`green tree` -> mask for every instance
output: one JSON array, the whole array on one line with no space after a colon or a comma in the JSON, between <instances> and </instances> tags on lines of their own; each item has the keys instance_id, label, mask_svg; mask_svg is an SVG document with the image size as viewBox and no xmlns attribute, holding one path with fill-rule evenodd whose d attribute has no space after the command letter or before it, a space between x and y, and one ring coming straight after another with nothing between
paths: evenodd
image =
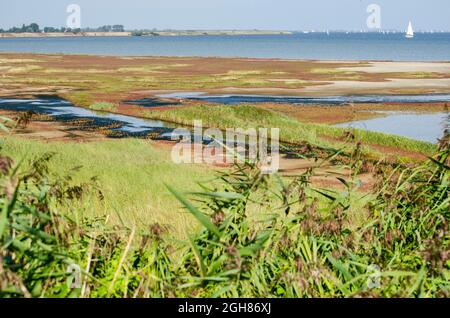
<instances>
[{"instance_id":1,"label":"green tree","mask_svg":"<svg viewBox=\"0 0 450 318\"><path fill-rule=\"evenodd\" d=\"M124 26L122 25L115 25L112 27L112 31L115 32L124 32Z\"/></svg>"},{"instance_id":2,"label":"green tree","mask_svg":"<svg viewBox=\"0 0 450 318\"><path fill-rule=\"evenodd\" d=\"M31 32L35 33L40 32L40 29L38 24L36 23L31 23L28 27L27 29Z\"/></svg>"}]
</instances>

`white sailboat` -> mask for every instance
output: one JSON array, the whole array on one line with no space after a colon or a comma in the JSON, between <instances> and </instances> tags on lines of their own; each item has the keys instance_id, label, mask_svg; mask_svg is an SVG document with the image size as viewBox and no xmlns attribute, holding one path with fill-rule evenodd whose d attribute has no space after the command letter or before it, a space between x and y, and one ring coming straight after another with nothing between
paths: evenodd
<instances>
[{"instance_id":1,"label":"white sailboat","mask_svg":"<svg viewBox=\"0 0 450 318\"><path fill-rule=\"evenodd\" d=\"M408 38L414 38L414 33L411 21L409 23L405 37Z\"/></svg>"}]
</instances>

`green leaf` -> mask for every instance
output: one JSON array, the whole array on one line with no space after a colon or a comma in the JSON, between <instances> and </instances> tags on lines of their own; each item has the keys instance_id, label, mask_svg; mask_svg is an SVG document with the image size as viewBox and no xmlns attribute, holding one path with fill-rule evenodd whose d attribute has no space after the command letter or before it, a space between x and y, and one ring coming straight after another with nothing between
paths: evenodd
<instances>
[{"instance_id":1,"label":"green leaf","mask_svg":"<svg viewBox=\"0 0 450 318\"><path fill-rule=\"evenodd\" d=\"M345 187L349 188L349 183L344 179L340 177L337 177L337 181L338 179L343 185L344 183Z\"/></svg>"},{"instance_id":2,"label":"green leaf","mask_svg":"<svg viewBox=\"0 0 450 318\"><path fill-rule=\"evenodd\" d=\"M195 207L187 200L177 191L168 185L166 185L166 186L171 193L187 208L190 213L194 215L201 224L211 232L215 234L219 239L221 235L221 234L217 227L215 226L205 214L201 212Z\"/></svg>"},{"instance_id":3,"label":"green leaf","mask_svg":"<svg viewBox=\"0 0 450 318\"><path fill-rule=\"evenodd\" d=\"M193 192L189 194L191 194L201 196L205 196L219 199L232 200L242 200L246 198L242 195L238 193L232 192Z\"/></svg>"},{"instance_id":4,"label":"green leaf","mask_svg":"<svg viewBox=\"0 0 450 318\"><path fill-rule=\"evenodd\" d=\"M239 249L239 254L242 256L253 256L255 255L257 251L261 250L264 244L270 237L271 233L267 232L258 237L256 241L252 244L243 248Z\"/></svg>"},{"instance_id":5,"label":"green leaf","mask_svg":"<svg viewBox=\"0 0 450 318\"><path fill-rule=\"evenodd\" d=\"M4 202L4 204L0 217L0 239L2 238L7 225L8 217L10 213L13 209L15 205L17 199L19 188L19 184L17 184L12 198L10 202L8 204L8 201Z\"/></svg>"},{"instance_id":6,"label":"green leaf","mask_svg":"<svg viewBox=\"0 0 450 318\"><path fill-rule=\"evenodd\" d=\"M194 241L190 236L189 239L193 251L196 258L201 272L201 276L202 278L206 276L206 268L204 264L203 259L198 248L197 247Z\"/></svg>"},{"instance_id":7,"label":"green leaf","mask_svg":"<svg viewBox=\"0 0 450 318\"><path fill-rule=\"evenodd\" d=\"M450 170L450 167L448 166L444 163L440 162L437 160L431 157L428 157L429 159L430 160L437 165L444 169L449 170Z\"/></svg>"},{"instance_id":8,"label":"green leaf","mask_svg":"<svg viewBox=\"0 0 450 318\"><path fill-rule=\"evenodd\" d=\"M46 233L45 232L35 228L27 226L21 225L22 224L13 223L11 226L13 229L27 233L30 235L32 235L44 240L52 241L56 241L56 238L53 236Z\"/></svg>"},{"instance_id":9,"label":"green leaf","mask_svg":"<svg viewBox=\"0 0 450 318\"><path fill-rule=\"evenodd\" d=\"M311 189L314 191L318 193L332 201L336 201L337 199L338 198L334 197L333 196L322 191L317 189Z\"/></svg>"},{"instance_id":10,"label":"green leaf","mask_svg":"<svg viewBox=\"0 0 450 318\"><path fill-rule=\"evenodd\" d=\"M283 287L279 286L278 286L276 291L277 295L283 295L285 293L285 289Z\"/></svg>"},{"instance_id":11,"label":"green leaf","mask_svg":"<svg viewBox=\"0 0 450 318\"><path fill-rule=\"evenodd\" d=\"M3 236L6 226L8 214L8 206L7 202L4 202L3 208L1 212L0 219L0 239L4 237Z\"/></svg>"},{"instance_id":12,"label":"green leaf","mask_svg":"<svg viewBox=\"0 0 450 318\"><path fill-rule=\"evenodd\" d=\"M332 258L331 254L328 254L327 257L328 259L335 268L341 272L345 279L347 281L351 280L353 277L347 269L344 264L333 257Z\"/></svg>"}]
</instances>

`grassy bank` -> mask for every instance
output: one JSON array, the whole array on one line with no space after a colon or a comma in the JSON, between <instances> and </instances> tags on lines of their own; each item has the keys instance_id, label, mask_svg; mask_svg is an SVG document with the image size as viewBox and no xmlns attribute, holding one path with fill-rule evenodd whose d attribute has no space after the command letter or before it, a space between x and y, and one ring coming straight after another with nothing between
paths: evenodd
<instances>
[{"instance_id":1,"label":"grassy bank","mask_svg":"<svg viewBox=\"0 0 450 318\"><path fill-rule=\"evenodd\" d=\"M168 151L155 148L152 142L132 139L120 140L111 140L89 143L70 143L56 142L48 143L11 137L3 138L0 144L1 152L17 160L24 158L21 169L26 170L30 167L34 160L50 152L55 154L48 163L48 168L55 180L69 173L72 179L68 184L73 184L88 180L93 177L97 178L96 185L102 191L103 200L94 197L61 208L72 210L74 214L80 217L89 217L108 216L110 224L131 226L135 224L138 228L145 229L151 224L158 222L162 224L170 224L171 232L178 237L182 237L192 225L192 220L189 215L180 211L179 206L164 186L165 183L172 184L187 191L193 191L197 189L196 182L210 178L213 174L212 169L190 165L177 165L172 162Z\"/></svg>"},{"instance_id":2,"label":"grassy bank","mask_svg":"<svg viewBox=\"0 0 450 318\"><path fill-rule=\"evenodd\" d=\"M166 110L168 111L148 111L144 112L144 116L149 118L165 120L176 123L187 125L192 125L194 120L202 120L205 127L212 127L224 129L238 127L245 129L250 128L280 128L280 137L282 141L295 143L306 141L316 145L330 147L340 147L339 139L342 139L350 129L338 128L326 125L318 124L303 123L271 110L269 110L249 105L231 106L227 106L195 105L195 106ZM354 129L352 132L357 140L359 140L365 144L374 144L426 154L430 154L436 151L437 147L429 143L412 140L407 138L380 133ZM330 137L337 140L331 141L326 137Z\"/></svg>"}]
</instances>

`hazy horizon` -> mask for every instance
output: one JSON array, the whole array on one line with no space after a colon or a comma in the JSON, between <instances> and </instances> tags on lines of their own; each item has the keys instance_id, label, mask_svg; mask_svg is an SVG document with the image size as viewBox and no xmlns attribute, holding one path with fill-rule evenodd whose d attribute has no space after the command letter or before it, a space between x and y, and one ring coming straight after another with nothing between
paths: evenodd
<instances>
[{"instance_id":1,"label":"hazy horizon","mask_svg":"<svg viewBox=\"0 0 450 318\"><path fill-rule=\"evenodd\" d=\"M42 26L63 27L68 16L66 9L69 4L77 4L81 6L82 27L97 27L102 25L123 24L127 30L137 29L208 30L287 30L291 31L312 30L368 30L366 22L369 15L366 8L371 4L378 4L381 9L381 30L404 30L409 20L413 21L416 30L450 30L450 20L447 15L450 10L450 1L435 0L431 3L418 0L400 0L396 1L380 0L343 0L338 2L331 0L304 1L286 0L248 0L244 1L232 0L155 0L151 1L139 0L130 0L125 3L112 3L106 0L89 1L83 0L62 1L58 0L45 0L30 3L24 0L7 1L2 0L0 4L0 28L4 29L34 22Z\"/></svg>"}]
</instances>

